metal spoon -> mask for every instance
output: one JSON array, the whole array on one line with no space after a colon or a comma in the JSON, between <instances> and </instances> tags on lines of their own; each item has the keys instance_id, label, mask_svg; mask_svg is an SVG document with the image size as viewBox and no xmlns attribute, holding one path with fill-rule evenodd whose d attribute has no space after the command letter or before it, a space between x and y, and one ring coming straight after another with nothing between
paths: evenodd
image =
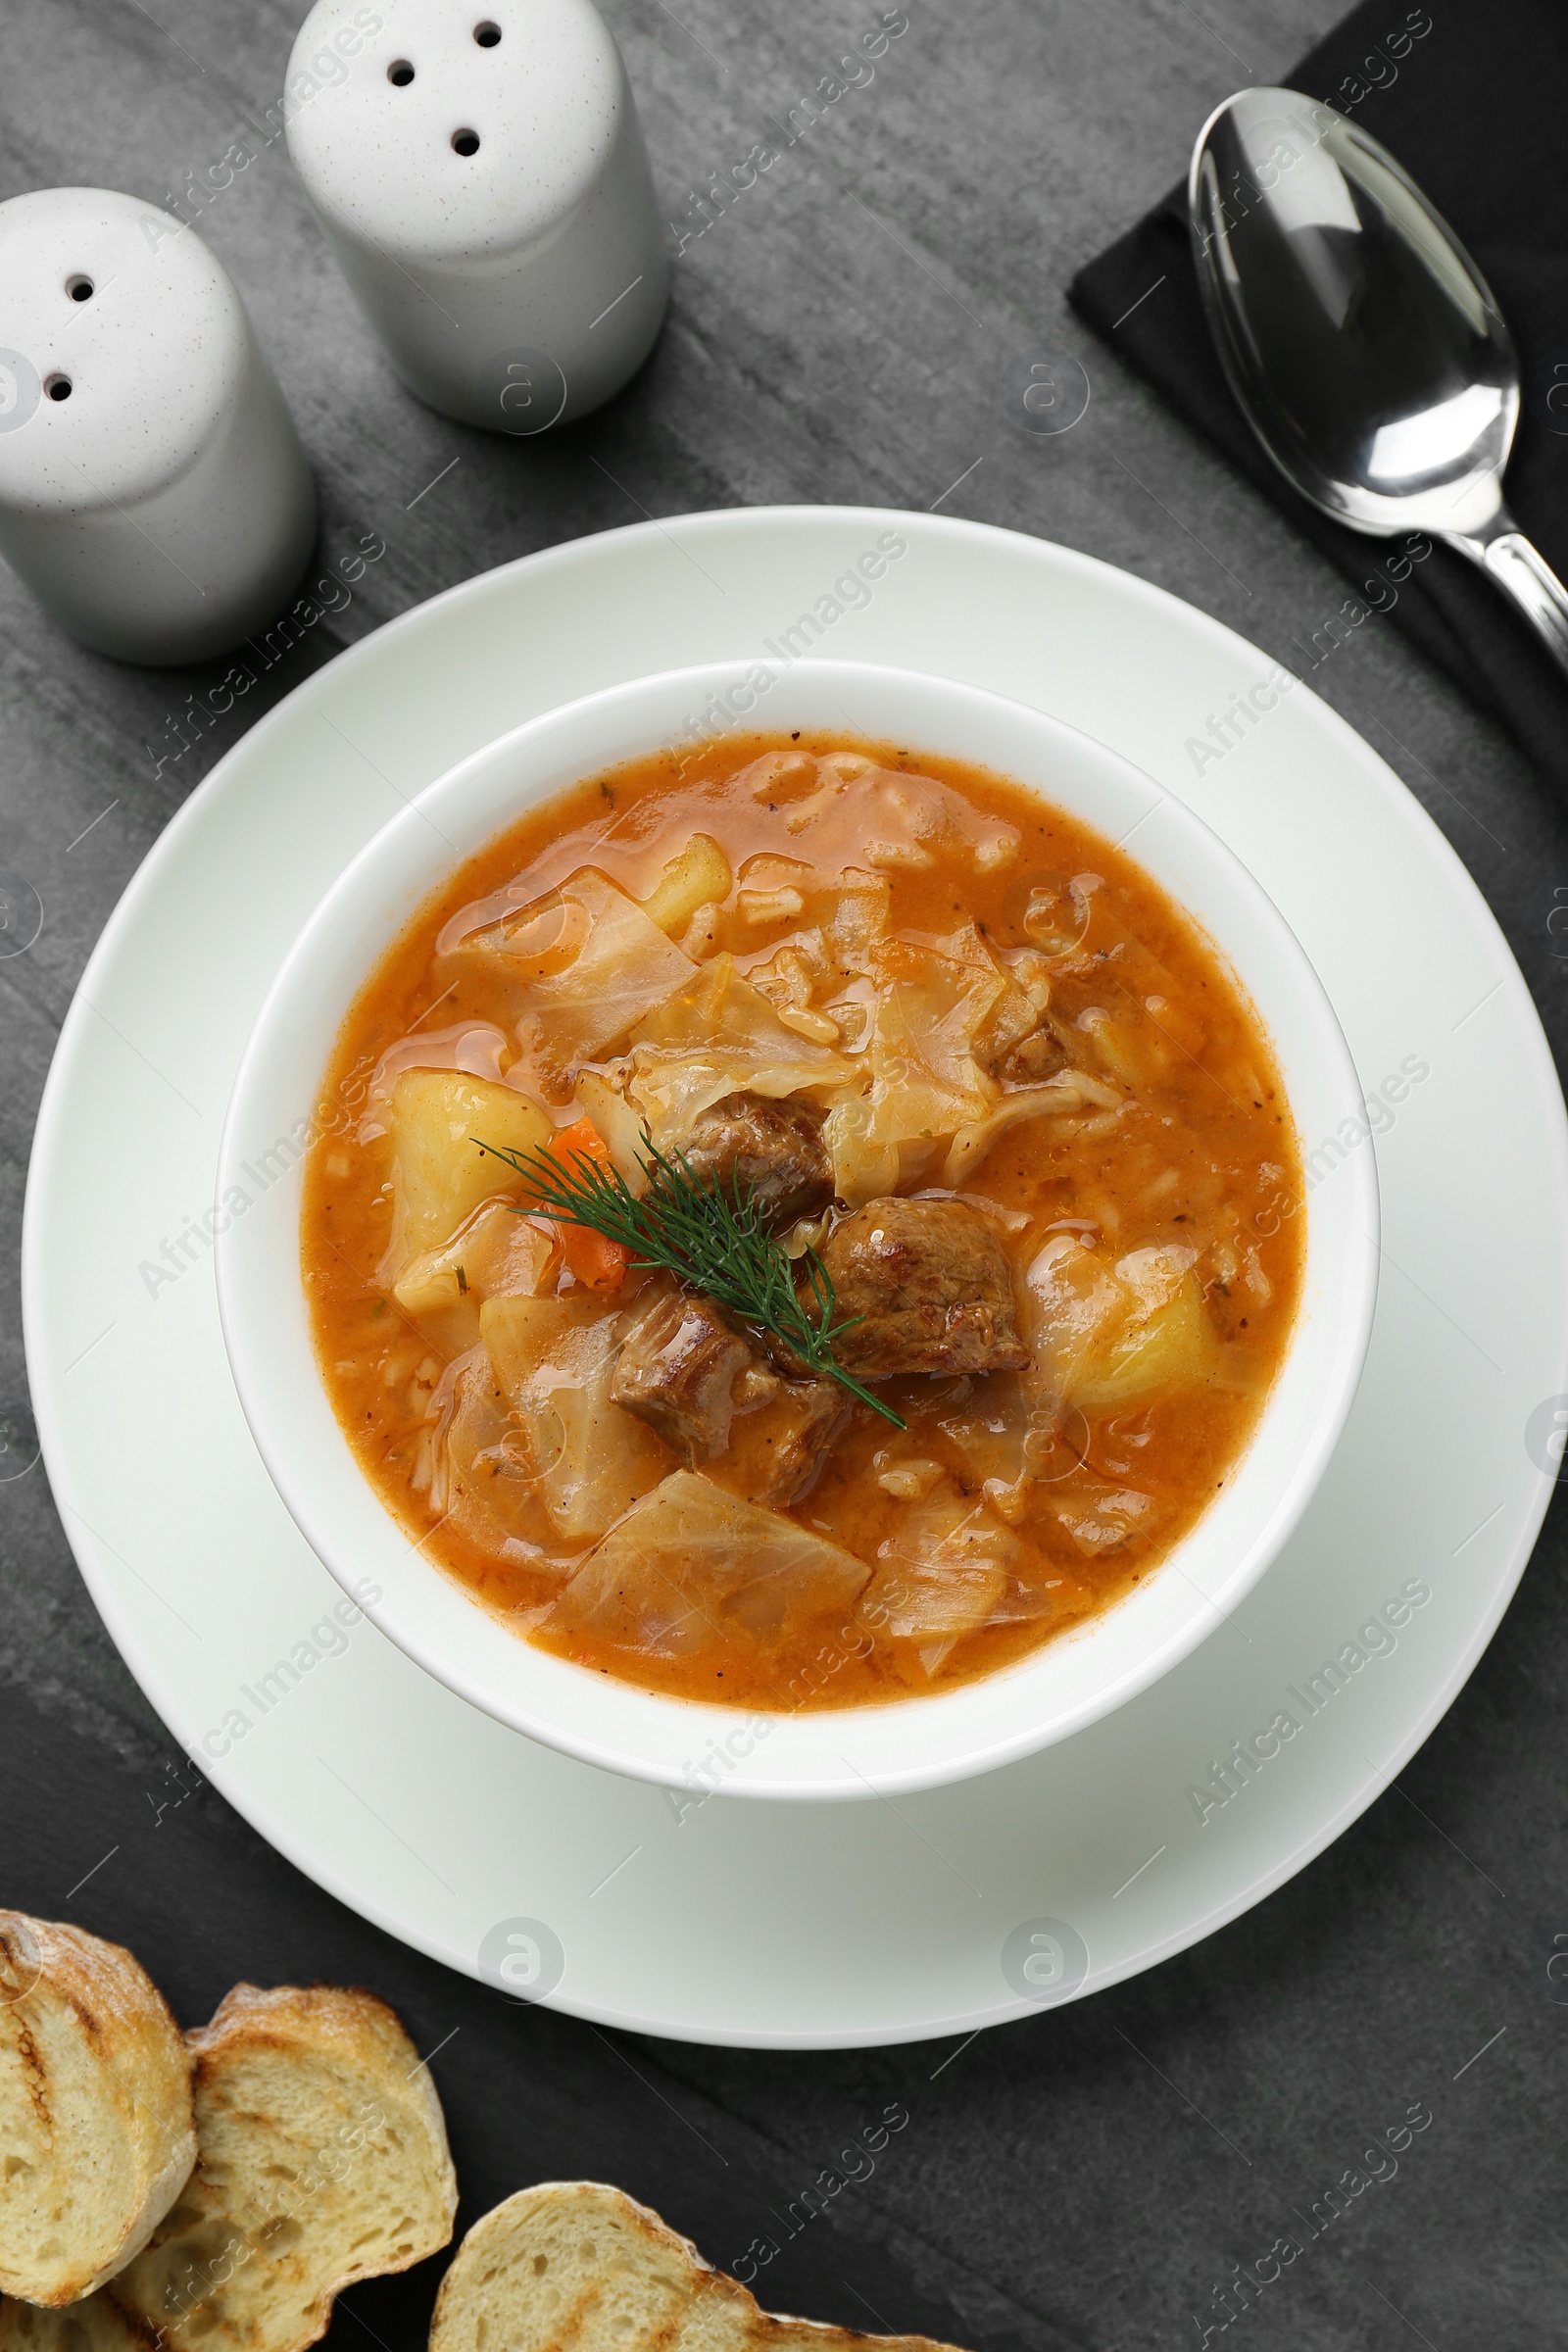
<instances>
[{"instance_id":1,"label":"metal spoon","mask_svg":"<svg viewBox=\"0 0 1568 2352\"><path fill-rule=\"evenodd\" d=\"M1520 409L1518 356L1492 292L1451 230L1391 155L1347 118L1294 90L1259 86L1232 96L1207 121L1195 146L1189 184L1190 218L1198 274L1210 326L1232 389L1268 455L1303 496L1326 514L1376 537L1420 530L1461 550L1512 598L1568 671L1568 592L1515 523L1500 490Z\"/></svg>"}]
</instances>

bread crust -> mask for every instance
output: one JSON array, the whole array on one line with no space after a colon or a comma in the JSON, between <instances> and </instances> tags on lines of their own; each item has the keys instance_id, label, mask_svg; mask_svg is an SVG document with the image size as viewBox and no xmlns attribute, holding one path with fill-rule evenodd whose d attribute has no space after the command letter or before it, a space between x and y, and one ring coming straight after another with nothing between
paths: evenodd
<instances>
[{"instance_id":1,"label":"bread crust","mask_svg":"<svg viewBox=\"0 0 1568 2352\"><path fill-rule=\"evenodd\" d=\"M11 2180L0 2210L0 2293L54 2309L85 2298L133 2260L172 2207L192 2170L196 2153L190 2056L165 2000L128 1951L71 1926L0 1910L0 2155Z\"/></svg>"},{"instance_id":2,"label":"bread crust","mask_svg":"<svg viewBox=\"0 0 1568 2352\"><path fill-rule=\"evenodd\" d=\"M748 2288L708 2262L691 2241L668 2227L657 2213L611 2185L578 2181L542 2183L505 2200L470 2228L442 2282L432 2321L428 2352L479 2352L480 2342L504 2342L508 2351L621 2352L631 2334L639 2352L955 2352L955 2348L921 2335L880 2336L762 2311Z\"/></svg>"}]
</instances>

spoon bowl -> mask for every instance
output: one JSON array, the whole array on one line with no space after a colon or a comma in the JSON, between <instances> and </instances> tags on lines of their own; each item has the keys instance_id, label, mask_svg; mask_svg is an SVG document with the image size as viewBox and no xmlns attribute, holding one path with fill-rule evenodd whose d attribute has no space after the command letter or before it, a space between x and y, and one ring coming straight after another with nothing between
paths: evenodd
<instances>
[{"instance_id":1,"label":"spoon bowl","mask_svg":"<svg viewBox=\"0 0 1568 2352\"><path fill-rule=\"evenodd\" d=\"M1423 531L1460 549L1512 597L1568 669L1568 595L1508 514L1501 485L1519 415L1520 363L1506 324L1488 283L1444 219L1381 143L1327 106L1290 89L1261 87L1235 94L1211 115L1195 145L1189 183L1190 221L1199 282L1215 344L1234 394L1273 464L1320 513L1375 536Z\"/></svg>"}]
</instances>

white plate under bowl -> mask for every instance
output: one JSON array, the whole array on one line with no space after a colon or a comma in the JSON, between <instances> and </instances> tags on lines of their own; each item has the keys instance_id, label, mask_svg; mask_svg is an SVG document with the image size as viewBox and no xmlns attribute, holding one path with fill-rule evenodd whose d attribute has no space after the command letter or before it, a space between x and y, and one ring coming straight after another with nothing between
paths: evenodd
<instances>
[{"instance_id":1,"label":"white plate under bowl","mask_svg":"<svg viewBox=\"0 0 1568 2352\"><path fill-rule=\"evenodd\" d=\"M1452 1700L1513 1592L1550 1494L1551 1458L1531 1436L1568 1393L1568 1161L1561 1096L1537 1017L1504 941L1458 860L1387 766L1302 686L1197 777L1187 746L1237 694L1268 697L1268 658L1163 593L1075 553L971 523L845 509L781 509L667 520L564 547L465 584L346 653L250 732L170 825L109 924L70 1012L40 1113L28 1189L24 1273L28 1365L53 1492L90 1590L150 1700L227 1798L302 1868L368 1917L453 1966L514 1982L579 2015L682 2038L793 2046L873 2043L973 2029L1123 1979L1204 1936L1298 1870L1372 1800ZM1149 1690L1071 1740L981 1779L878 1804L699 1806L559 1756L466 1706L366 1623L341 1638L339 1591L288 1517L254 1447L229 1378L204 1237L224 1113L244 1044L288 946L334 876L402 804L462 758L541 711L623 678L786 643L905 665L1012 694L1110 743L1199 810L1261 880L1323 976L1374 1108L1347 1134L1306 1138L1309 1171L1332 1185L1357 1151L1377 1150L1383 1211L1383 1275L1369 1360L1344 1438L1297 1533L1231 1620ZM865 598L854 566L879 540L898 551Z\"/></svg>"},{"instance_id":2,"label":"white plate under bowl","mask_svg":"<svg viewBox=\"0 0 1568 2352\"><path fill-rule=\"evenodd\" d=\"M349 1593L376 1587L368 1614L418 1663L499 1721L593 1765L672 1787L697 1787L695 1761L710 1750L727 1758L726 1796L852 1801L920 1789L994 1769L1081 1730L1148 1687L1233 1612L1297 1524L1344 1428L1370 1336L1378 1273L1375 1159L1364 1152L1294 1206L1304 1241L1302 1293L1289 1350L1245 1455L1198 1521L1134 1592L1092 1621L981 1681L874 1707L760 1712L668 1697L523 1642L412 1541L362 1472L320 1378L299 1263L304 1153L243 1216L223 1216L216 1246L220 1308L231 1368L256 1443L298 1525ZM1357 1074L1331 1005L1298 941L1243 864L1197 815L1117 754L1023 704L954 681L876 664L803 660L786 667L708 665L628 682L537 718L459 764L396 815L335 881L294 944L263 1007L236 1079L220 1158L217 1199L244 1193L260 1154L308 1132L344 1017L368 975L434 889L529 807L680 738L689 713L755 702L772 730L832 731L977 763L1039 794L1130 853L1204 931L1236 972L1269 1034L1298 1129L1313 1138L1358 1116Z\"/></svg>"}]
</instances>

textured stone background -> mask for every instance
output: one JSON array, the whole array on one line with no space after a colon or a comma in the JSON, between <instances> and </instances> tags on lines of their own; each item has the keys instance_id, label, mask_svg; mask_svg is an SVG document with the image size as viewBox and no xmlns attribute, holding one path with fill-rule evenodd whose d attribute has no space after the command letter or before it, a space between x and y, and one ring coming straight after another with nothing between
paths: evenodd
<instances>
[{"instance_id":1,"label":"textured stone background","mask_svg":"<svg viewBox=\"0 0 1568 2352\"><path fill-rule=\"evenodd\" d=\"M1568 1659L1558 1511L1490 1655L1411 1769L1334 1848L1263 1907L1168 1967L1093 2000L974 2040L869 2055L759 2056L641 2042L506 2004L390 1943L294 1874L205 1788L179 1798L176 1759L82 1594L39 1469L0 1490L0 1900L74 1918L136 1945L190 2023L240 1974L366 1981L394 2000L436 2062L471 2217L525 2180L587 2174L621 2181L728 2263L889 2100L910 2112L870 2180L801 2234L765 2276L779 2304L853 2326L917 2328L979 2347L1131 2347L1195 2341L1215 2280L1262 2253L1381 2127L1425 2100L1436 2118L1401 2165L1236 2326L1258 2350L1426 2345L1523 2352L1568 2343L1563 2034L1545 1963L1568 1925L1563 1754ZM240 285L294 409L323 492L323 557L375 528L389 545L343 615L314 631L245 708L247 717L385 618L496 562L637 517L752 501L860 500L968 514L1084 547L1194 601L1284 660L1341 603L1343 584L1167 416L1064 309L1071 271L1175 178L1205 111L1241 79L1277 79L1337 13L1329 0L906 0L909 25L876 73L682 256L665 335L639 382L599 417L546 445L490 440L423 411L394 384L346 296L283 156L269 151L212 202L203 229ZM27 875L47 909L34 949L0 965L0 1222L4 1229L0 1399L14 1428L25 1411L15 1266L28 1140L53 1042L86 954L139 858L242 724L237 713L175 761L165 717L201 679L129 671L78 651L0 572L0 866ZM74 181L165 199L274 102L301 7L282 0L10 0L0 80L0 195ZM1342 648L1312 682L1393 762L1464 857L1504 925L1556 1038L1568 981L1546 922L1568 873L1568 828L1510 747L1380 622ZM670 219L689 221L689 191L746 152L873 19L872 0L612 0ZM1085 422L1062 438L1029 443L1001 415L1008 362L1042 352L1079 355L1095 386ZM437 2267L346 2297L333 2340L400 2352L420 2343Z\"/></svg>"}]
</instances>

